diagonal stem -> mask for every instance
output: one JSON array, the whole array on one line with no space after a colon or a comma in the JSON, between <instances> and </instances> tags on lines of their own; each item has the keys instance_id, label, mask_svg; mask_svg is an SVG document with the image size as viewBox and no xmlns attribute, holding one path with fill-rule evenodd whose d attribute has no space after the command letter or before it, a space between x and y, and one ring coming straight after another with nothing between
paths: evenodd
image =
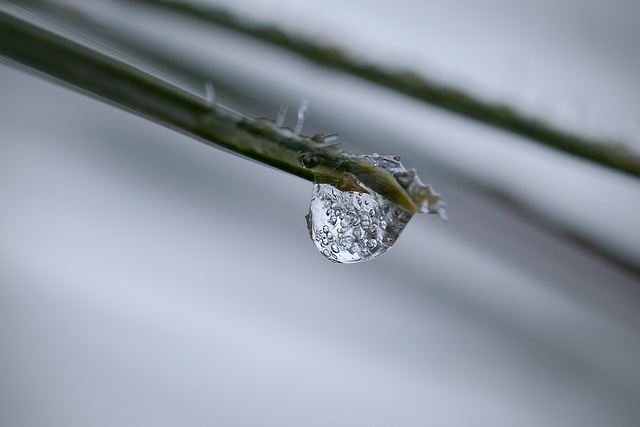
<instances>
[{"instance_id":1,"label":"diagonal stem","mask_svg":"<svg viewBox=\"0 0 640 427\"><path fill-rule=\"evenodd\" d=\"M307 137L277 126L271 121L264 119L255 120L230 111L214 103L211 90L207 90L205 96L200 96L156 76L120 58L118 54L68 34L62 29L18 7L0 1L0 55L75 89L183 133L211 145L226 149L254 160L311 181L329 183L342 190L366 192L368 188L382 195L411 213L428 210L435 213L439 197L428 186L408 184L388 171L364 158L346 153L337 146L326 146L322 135Z\"/></svg>"}]
</instances>

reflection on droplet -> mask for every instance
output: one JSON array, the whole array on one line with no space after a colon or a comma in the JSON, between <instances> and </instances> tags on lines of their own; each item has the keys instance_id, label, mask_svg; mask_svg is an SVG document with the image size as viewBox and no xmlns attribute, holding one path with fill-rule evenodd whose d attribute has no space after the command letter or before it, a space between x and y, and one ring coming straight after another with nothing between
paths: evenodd
<instances>
[{"instance_id":1,"label":"reflection on droplet","mask_svg":"<svg viewBox=\"0 0 640 427\"><path fill-rule=\"evenodd\" d=\"M307 219L310 235L312 240L323 256L333 262L348 263L364 261L378 256L389 250L413 215L373 191L369 194L354 192L343 192L328 184L315 184L309 213ZM341 216L344 220L337 222L332 219ZM328 211L324 206L332 206ZM338 236L337 241L333 236Z\"/></svg>"}]
</instances>

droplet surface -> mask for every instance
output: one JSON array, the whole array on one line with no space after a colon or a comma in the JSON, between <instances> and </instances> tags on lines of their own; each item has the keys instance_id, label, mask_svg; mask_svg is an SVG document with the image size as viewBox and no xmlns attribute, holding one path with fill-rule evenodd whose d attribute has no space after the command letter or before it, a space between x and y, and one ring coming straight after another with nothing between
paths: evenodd
<instances>
[{"instance_id":1,"label":"droplet surface","mask_svg":"<svg viewBox=\"0 0 640 427\"><path fill-rule=\"evenodd\" d=\"M370 194L350 191L341 191L329 184L315 183L313 189L310 210L306 217L311 239L322 255L332 262L343 263L351 263L369 260L386 252L394 243L413 215L370 189ZM343 218L339 222L334 218Z\"/></svg>"}]
</instances>

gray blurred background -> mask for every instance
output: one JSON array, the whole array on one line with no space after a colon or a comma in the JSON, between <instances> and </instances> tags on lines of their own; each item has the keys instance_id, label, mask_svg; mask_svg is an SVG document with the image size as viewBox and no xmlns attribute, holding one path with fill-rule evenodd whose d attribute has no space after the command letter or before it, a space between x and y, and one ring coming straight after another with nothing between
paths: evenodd
<instances>
[{"instance_id":1,"label":"gray blurred background","mask_svg":"<svg viewBox=\"0 0 640 427\"><path fill-rule=\"evenodd\" d=\"M105 0L40 2L15 2L134 59L155 64L159 73L199 94L205 81L183 76L174 61L213 81L220 101L250 115L274 117L279 107L308 99L311 108L302 133L338 133L344 148L351 152L399 155L448 201L448 224L426 215L415 216L393 249L377 260L355 265L332 265L316 252L304 225L312 184L213 148L51 82L5 61L0 62L0 426L218 425L223 426L639 426L640 422L640 188L637 179L577 159L308 62L279 49L200 22L123 1ZM640 4L636 1L487 2L297 2L218 2L241 16L342 45L355 55L430 75L491 100L503 100L530 114L591 136L610 136L639 150Z\"/></svg>"}]
</instances>

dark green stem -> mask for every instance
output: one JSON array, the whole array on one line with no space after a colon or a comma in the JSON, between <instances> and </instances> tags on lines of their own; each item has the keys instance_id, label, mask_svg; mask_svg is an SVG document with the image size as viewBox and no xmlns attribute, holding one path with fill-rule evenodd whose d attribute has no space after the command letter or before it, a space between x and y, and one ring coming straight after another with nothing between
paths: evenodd
<instances>
[{"instance_id":1,"label":"dark green stem","mask_svg":"<svg viewBox=\"0 0 640 427\"><path fill-rule=\"evenodd\" d=\"M199 96L184 89L119 58L117 53L111 53L75 36L65 34L63 30L15 6L0 1L0 55L48 76L69 86L213 145L224 148L252 159L311 181L330 183L342 190L367 191L362 185L381 194L411 213L424 210L425 202L436 207L439 197L427 186L405 186L395 175L363 158L346 153L337 146L324 145L322 136L309 138L278 127L273 122L264 119L254 120L222 108L204 96Z\"/></svg>"}]
</instances>

